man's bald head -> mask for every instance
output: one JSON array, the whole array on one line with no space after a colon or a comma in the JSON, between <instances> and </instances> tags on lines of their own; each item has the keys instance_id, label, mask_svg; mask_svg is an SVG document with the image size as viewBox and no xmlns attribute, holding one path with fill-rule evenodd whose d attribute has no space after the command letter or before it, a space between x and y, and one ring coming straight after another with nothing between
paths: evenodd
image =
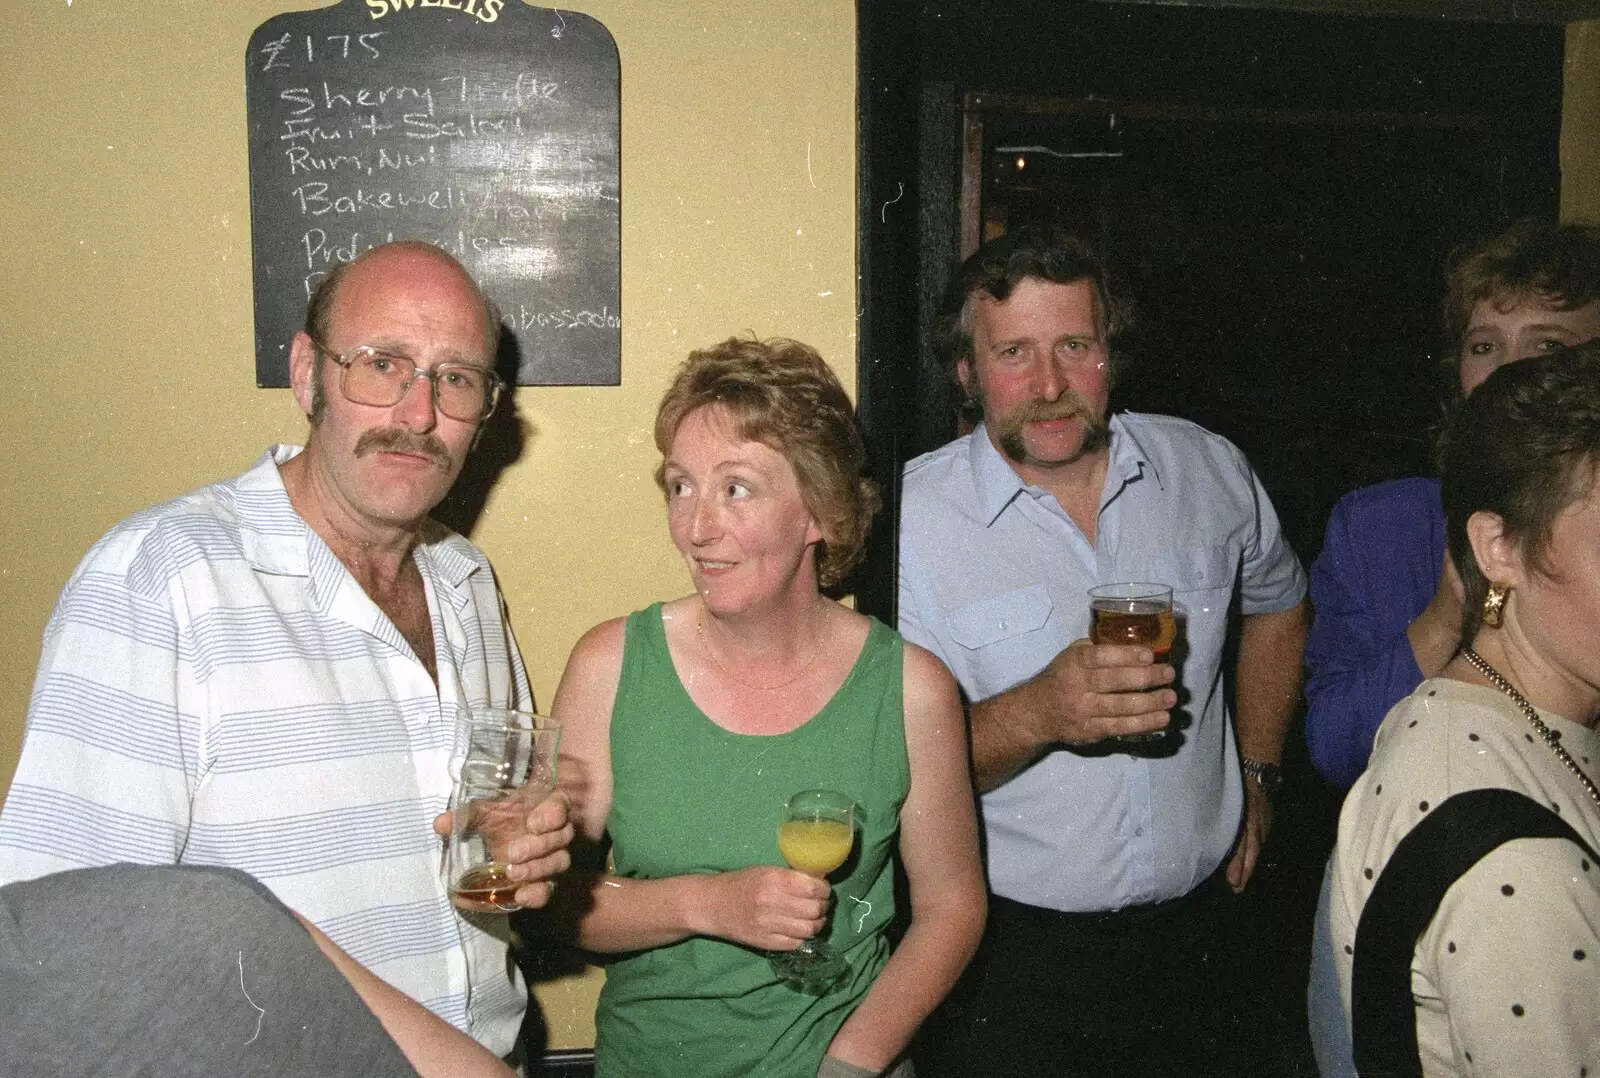
<instances>
[{"instance_id":1,"label":"man's bald head","mask_svg":"<svg viewBox=\"0 0 1600 1078\"><path fill-rule=\"evenodd\" d=\"M403 240L390 242L370 249L351 261L336 264L319 283L308 303L304 331L318 346L327 346L343 285L351 275L378 269L387 264L419 259L433 261L450 269L464 281L481 306L489 357L497 355L502 326L500 312L458 260L439 247L421 241ZM320 362L313 372L311 424L319 423L325 408L325 393Z\"/></svg>"}]
</instances>

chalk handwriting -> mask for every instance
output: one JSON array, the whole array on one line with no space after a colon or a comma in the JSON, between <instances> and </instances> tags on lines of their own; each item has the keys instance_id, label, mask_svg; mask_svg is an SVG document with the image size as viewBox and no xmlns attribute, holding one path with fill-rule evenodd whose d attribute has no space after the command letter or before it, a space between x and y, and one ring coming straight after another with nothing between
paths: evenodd
<instances>
[{"instance_id":1,"label":"chalk handwriting","mask_svg":"<svg viewBox=\"0 0 1600 1078\"><path fill-rule=\"evenodd\" d=\"M373 23L296 21L260 34L248 56L251 91L252 208L261 214L257 271L257 303L271 314L272 331L256 343L269 364L281 361L281 323L292 328L309 296L333 268L389 241L401 238L435 244L480 274L501 304L507 326L549 346L554 378L586 376L590 365L614 381L614 350L622 324L613 279L592 272L565 276L568 267L606 266L584 246L615 226L618 196L614 136L592 130L589 73L590 44L577 20L547 11L531 25L504 0L363 0L337 6L364 12ZM472 38L471 47L434 48L460 34ZM526 29L531 49L514 39ZM480 24L508 27L497 34ZM304 295L292 295L297 276Z\"/></svg>"},{"instance_id":2,"label":"chalk handwriting","mask_svg":"<svg viewBox=\"0 0 1600 1078\"><path fill-rule=\"evenodd\" d=\"M506 198L492 188L477 192L453 185L431 188L369 190L358 186L352 191L335 191L328 182L312 181L295 187L289 192L303 216L346 215L416 208L422 208L450 212L472 212L475 219L510 224L525 224L543 217L543 211Z\"/></svg>"},{"instance_id":3,"label":"chalk handwriting","mask_svg":"<svg viewBox=\"0 0 1600 1078\"><path fill-rule=\"evenodd\" d=\"M420 152L401 151L380 146L375 154L353 154L349 153L317 154L307 146L294 146L284 151L291 178L340 171L370 176L380 172L404 171L416 168L428 168L437 164L436 146L431 144L417 148Z\"/></svg>"},{"instance_id":4,"label":"chalk handwriting","mask_svg":"<svg viewBox=\"0 0 1600 1078\"><path fill-rule=\"evenodd\" d=\"M272 41L264 42L260 51L264 54L264 61L260 70L266 71L289 66L283 55L290 45L290 34L286 32L280 37Z\"/></svg>"},{"instance_id":5,"label":"chalk handwriting","mask_svg":"<svg viewBox=\"0 0 1600 1078\"><path fill-rule=\"evenodd\" d=\"M370 175L372 170L359 155L346 154L316 155L307 147L299 146L285 150L285 156L289 159L290 176L346 170Z\"/></svg>"},{"instance_id":6,"label":"chalk handwriting","mask_svg":"<svg viewBox=\"0 0 1600 1078\"><path fill-rule=\"evenodd\" d=\"M376 59L381 55L375 43L385 33L381 31L357 35L341 34L331 34L326 36L325 41L335 43L336 47L333 51L339 59L348 59L350 55L350 45L353 39L362 51L370 54L366 59ZM311 35L306 35L305 40L307 62L315 64L317 60L316 50Z\"/></svg>"},{"instance_id":7,"label":"chalk handwriting","mask_svg":"<svg viewBox=\"0 0 1600 1078\"><path fill-rule=\"evenodd\" d=\"M380 236L368 236L359 232L351 232L347 238L334 239L322 228L307 229L302 238L309 290L314 290L316 279L335 263L350 261L365 251L397 238L392 231ZM494 250L522 247L525 241L515 236L487 236L469 233L462 229L451 235L409 235L405 238L418 240L438 247L462 260L473 254L487 254Z\"/></svg>"},{"instance_id":8,"label":"chalk handwriting","mask_svg":"<svg viewBox=\"0 0 1600 1078\"><path fill-rule=\"evenodd\" d=\"M355 214L418 207L448 211L469 209L472 201L466 190L451 186L424 191L382 190L370 191L357 187L353 193L331 194L326 182L311 182L294 188L290 195L297 200L302 215L311 216Z\"/></svg>"},{"instance_id":9,"label":"chalk handwriting","mask_svg":"<svg viewBox=\"0 0 1600 1078\"><path fill-rule=\"evenodd\" d=\"M620 316L609 311L609 306L602 306L600 311L563 309L556 311L530 311L524 304L520 304L513 320L517 330L526 331L535 327L572 330L584 328L607 329L619 329L621 325Z\"/></svg>"},{"instance_id":10,"label":"chalk handwriting","mask_svg":"<svg viewBox=\"0 0 1600 1078\"><path fill-rule=\"evenodd\" d=\"M322 81L319 93L308 87L291 87L280 90L279 98L296 106L290 114L303 117L320 109L330 112L380 108L389 105L423 106L430 117L435 111L433 88L402 85L392 85L380 87L359 87L336 89L328 82Z\"/></svg>"},{"instance_id":11,"label":"chalk handwriting","mask_svg":"<svg viewBox=\"0 0 1600 1078\"><path fill-rule=\"evenodd\" d=\"M373 113L355 119L352 126L343 128L327 127L313 123L309 118L291 117L284 120L285 132L279 136L279 141L290 143L308 143L354 141L364 137L378 137L384 132L392 130L395 125L384 123Z\"/></svg>"},{"instance_id":12,"label":"chalk handwriting","mask_svg":"<svg viewBox=\"0 0 1600 1078\"><path fill-rule=\"evenodd\" d=\"M521 136L524 132L522 116L514 116L507 119L491 119L479 117L476 113L469 112L462 120L431 121L425 114L406 114L401 117L404 136L411 139L428 140L443 138L466 138L480 136Z\"/></svg>"},{"instance_id":13,"label":"chalk handwriting","mask_svg":"<svg viewBox=\"0 0 1600 1078\"><path fill-rule=\"evenodd\" d=\"M499 86L470 81L466 75L449 76L439 79L449 90L451 95L462 104L483 106L495 104L518 110L555 100L560 85L553 81L540 79L534 72L520 72L512 84Z\"/></svg>"},{"instance_id":14,"label":"chalk handwriting","mask_svg":"<svg viewBox=\"0 0 1600 1078\"><path fill-rule=\"evenodd\" d=\"M311 35L305 35L302 40L306 62L313 65L320 61L357 59L370 61L382 57L378 42L387 32L377 31L357 35L345 34L329 34L322 39L321 44ZM262 71L287 69L292 66L291 34L287 32L277 38L263 43L260 49Z\"/></svg>"}]
</instances>

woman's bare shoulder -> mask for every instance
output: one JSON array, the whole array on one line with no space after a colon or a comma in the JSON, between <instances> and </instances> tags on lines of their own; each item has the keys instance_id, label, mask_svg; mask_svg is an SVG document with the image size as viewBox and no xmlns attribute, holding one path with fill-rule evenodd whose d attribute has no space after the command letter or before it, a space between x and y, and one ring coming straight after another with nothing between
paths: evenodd
<instances>
[{"instance_id":1,"label":"woman's bare shoulder","mask_svg":"<svg viewBox=\"0 0 1600 1078\"><path fill-rule=\"evenodd\" d=\"M914 679L926 685L931 689L942 691L946 689L954 691L955 685L953 676L941 660L931 652L920 646L909 641L903 641L904 665L908 684Z\"/></svg>"}]
</instances>

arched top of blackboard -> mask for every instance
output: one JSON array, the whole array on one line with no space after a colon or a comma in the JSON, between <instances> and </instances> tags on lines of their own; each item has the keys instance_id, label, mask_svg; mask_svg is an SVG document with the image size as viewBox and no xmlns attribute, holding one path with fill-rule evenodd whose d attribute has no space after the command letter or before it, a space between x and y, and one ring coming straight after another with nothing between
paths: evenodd
<instances>
[{"instance_id":1,"label":"arched top of blackboard","mask_svg":"<svg viewBox=\"0 0 1600 1078\"><path fill-rule=\"evenodd\" d=\"M306 299L331 266L391 239L426 239L456 256L497 304L520 353L520 384L617 384L620 380L620 131L618 55L606 27L583 13L532 7L517 0L345 0L330 8L277 15L253 32L246 53L258 385L286 386L288 347L303 321Z\"/></svg>"}]
</instances>

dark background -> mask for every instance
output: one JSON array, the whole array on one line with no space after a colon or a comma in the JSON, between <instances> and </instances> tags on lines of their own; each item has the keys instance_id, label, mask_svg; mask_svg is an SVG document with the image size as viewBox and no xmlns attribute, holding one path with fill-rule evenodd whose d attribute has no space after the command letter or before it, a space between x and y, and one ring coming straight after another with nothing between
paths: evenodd
<instances>
[{"instance_id":1,"label":"dark background","mask_svg":"<svg viewBox=\"0 0 1600 1078\"><path fill-rule=\"evenodd\" d=\"M1438 416L1442 265L1449 250L1527 214L1554 216L1558 203L1563 27L1101 3L860 0L861 335L859 403L873 470L888 495L858 592L862 607L893 623L895 480L904 461L955 436L952 386L920 340L959 255L963 104L974 94L984 101L983 218L991 231L1038 218L1067 223L1095 242L1139 304L1138 330L1122 343L1132 362L1112 407L1182 415L1230 438L1252 459L1303 562L1315 560L1328 510L1346 490L1428 470L1428 431ZM1303 1019L1311 915L1341 796L1310 769L1298 718L1285 750L1289 787L1280 798L1276 829L1249 897L1259 1002L1239 1022L1263 1043L1266 1074L1314 1074ZM1060 152L1121 155L1065 158L1013 149L1041 144Z\"/></svg>"}]
</instances>

